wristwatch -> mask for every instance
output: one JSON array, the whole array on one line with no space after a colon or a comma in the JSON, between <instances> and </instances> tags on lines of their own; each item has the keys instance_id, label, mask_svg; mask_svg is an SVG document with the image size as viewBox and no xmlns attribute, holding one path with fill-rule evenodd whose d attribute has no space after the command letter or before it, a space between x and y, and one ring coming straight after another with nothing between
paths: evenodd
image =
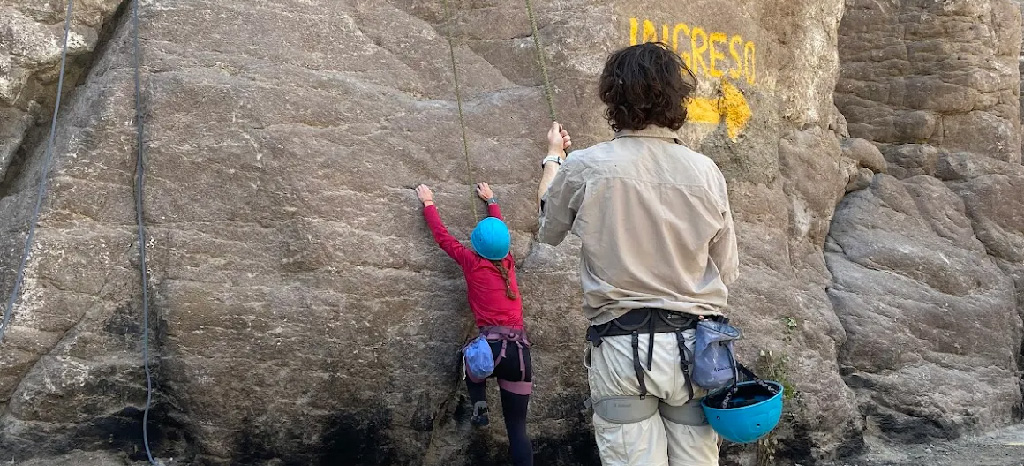
<instances>
[{"instance_id":1,"label":"wristwatch","mask_svg":"<svg viewBox=\"0 0 1024 466\"><path fill-rule=\"evenodd\" d=\"M498 203L496 196L493 196L485 201L489 205L494 205Z\"/></svg>"},{"instance_id":2,"label":"wristwatch","mask_svg":"<svg viewBox=\"0 0 1024 466\"><path fill-rule=\"evenodd\" d=\"M562 164L562 158L556 155L548 155L543 159L541 164L543 168L546 163L550 162L554 162L560 165Z\"/></svg>"}]
</instances>

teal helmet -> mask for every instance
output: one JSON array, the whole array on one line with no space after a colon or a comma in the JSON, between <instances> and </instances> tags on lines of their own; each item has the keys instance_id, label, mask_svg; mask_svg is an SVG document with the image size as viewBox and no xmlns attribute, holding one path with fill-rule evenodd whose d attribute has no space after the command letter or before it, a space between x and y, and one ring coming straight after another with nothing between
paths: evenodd
<instances>
[{"instance_id":1,"label":"teal helmet","mask_svg":"<svg viewBox=\"0 0 1024 466\"><path fill-rule=\"evenodd\" d=\"M479 222L473 230L471 234L471 243L473 248L478 254L486 259L493 260L500 260L505 258L509 254L510 246L510 233L504 222L495 217L487 217Z\"/></svg>"},{"instance_id":2,"label":"teal helmet","mask_svg":"<svg viewBox=\"0 0 1024 466\"><path fill-rule=\"evenodd\" d=\"M747 381L715 392L705 397L702 401L703 410L710 425L721 437L732 442L741 444L754 442L766 435L776 427L780 420L783 406L783 387L779 383L771 381Z\"/></svg>"}]
</instances>

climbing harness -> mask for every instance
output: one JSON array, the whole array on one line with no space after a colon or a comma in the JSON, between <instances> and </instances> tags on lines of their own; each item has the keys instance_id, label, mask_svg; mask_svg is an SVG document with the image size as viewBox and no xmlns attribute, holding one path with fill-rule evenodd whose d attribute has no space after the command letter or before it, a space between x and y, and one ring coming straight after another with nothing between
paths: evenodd
<instances>
[{"instance_id":1,"label":"climbing harness","mask_svg":"<svg viewBox=\"0 0 1024 466\"><path fill-rule=\"evenodd\" d=\"M663 418L676 424L696 426L707 425L708 423L701 404L701 399L692 399L682 405L676 406L669 405L663 402L659 403L659 413Z\"/></svg>"},{"instance_id":2,"label":"climbing harness","mask_svg":"<svg viewBox=\"0 0 1024 466\"><path fill-rule=\"evenodd\" d=\"M597 415L606 421L615 424L635 424L658 414L675 424L696 426L708 424L699 399L693 399L679 406L672 406L655 397L626 396L611 396L585 402L586 406L592 408Z\"/></svg>"},{"instance_id":3,"label":"climbing harness","mask_svg":"<svg viewBox=\"0 0 1024 466\"><path fill-rule=\"evenodd\" d=\"M489 342L501 341L501 348L494 360L495 368L506 356L509 342L514 343L518 348L521 355L524 348L529 348L531 344L524 330L503 326L485 326L480 328L480 337ZM526 375L525 359L520 356L520 373Z\"/></svg>"},{"instance_id":4,"label":"climbing harness","mask_svg":"<svg viewBox=\"0 0 1024 466\"><path fill-rule=\"evenodd\" d=\"M640 399L645 398L648 392L645 384L642 364L639 354L639 337L641 333L651 335L648 339L647 370L651 370L652 364L654 341L653 335L659 333L675 333L679 347L681 368L689 391L690 399L694 395L690 375L690 350L686 348L684 331L695 329L698 321L697 316L658 309L643 308L630 311L616 319L605 324L590 326L587 333L587 339L595 349L600 346L604 337L626 335L632 336L633 362L634 370L640 389Z\"/></svg>"},{"instance_id":5,"label":"climbing harness","mask_svg":"<svg viewBox=\"0 0 1024 466\"><path fill-rule=\"evenodd\" d=\"M145 231L143 203L146 166L143 143L144 125L141 101L141 91L139 34L139 22L138 13L140 0L134 0L132 5L133 11L133 44L134 66L135 116L137 132L137 152L135 186L135 201L138 236L139 263L142 294L143 324L142 356L146 378L147 392L142 425L144 445L148 461L152 464L158 464L154 459L149 445L148 426L148 420L153 395L151 369L149 363L148 345L149 341L149 306L146 232Z\"/></svg>"},{"instance_id":6,"label":"climbing harness","mask_svg":"<svg viewBox=\"0 0 1024 466\"><path fill-rule=\"evenodd\" d=\"M504 326L484 326L479 328L479 335L463 348L464 360L462 367L463 379L467 376L474 382L479 382L491 376L493 372L506 357L510 343L515 344L518 349L520 381L498 380L499 386L515 393L529 393L532 387L532 382L528 380L525 352L531 345L525 330ZM474 418L480 415L477 409L482 407L486 414L486 403L474 405ZM490 344L501 341L500 349L494 350ZM482 360L489 356L491 360Z\"/></svg>"},{"instance_id":7,"label":"climbing harness","mask_svg":"<svg viewBox=\"0 0 1024 466\"><path fill-rule=\"evenodd\" d=\"M642 421L658 413L665 419L676 424L697 426L709 424L725 438L738 443L747 443L764 436L777 425L781 411L781 385L775 382L763 381L748 369L737 363L732 353L732 341L739 337L740 331L728 325L728 319L716 316L699 319L690 315L658 309L636 309L606 324L591 326L586 337L595 348L600 346L602 338L612 336L631 335L635 374L639 385L640 395L613 396L586 400L585 405L607 422L619 424L630 424ZM651 370L654 333L675 333L678 341L681 367L690 397L689 401L679 406L670 405L655 397L648 397L638 350L638 336L641 332L649 335L647 370ZM693 383L704 388L713 383L722 388L704 398L694 398ZM686 348L684 331L695 330L695 348L697 355L692 360L686 356L692 353ZM741 373L748 379L740 383Z\"/></svg>"},{"instance_id":8,"label":"climbing harness","mask_svg":"<svg viewBox=\"0 0 1024 466\"><path fill-rule=\"evenodd\" d=\"M17 270L15 281L4 311L3 320L0 324L0 341L2 341L13 314L14 304L18 297L24 277L34 238L35 232L40 215L42 204L46 191L54 144L58 112L60 107L62 91L65 74L65 67L68 48L68 40L73 8L73 0L68 0L66 14L56 98L43 164L40 173L40 180L34 210L29 222L25 245L21 261Z\"/></svg>"},{"instance_id":9,"label":"climbing harness","mask_svg":"<svg viewBox=\"0 0 1024 466\"><path fill-rule=\"evenodd\" d=\"M636 395L613 396L586 400L585 405L593 409L598 416L611 423L630 424L642 421L660 412L663 417L674 423L688 425L703 425L707 423L698 399L694 398L694 390L691 376L692 354L686 346L686 332L696 329L701 322L718 320L718 317L706 317L703 321L692 315L659 309L643 308L630 311L616 319L604 324L589 327L587 337L593 348L599 347L604 337L627 335L632 336L633 365L640 392ZM641 333L648 335L647 370L651 370L655 333L674 333L678 344L680 359L680 367L689 395L688 403L678 406L672 406L653 396L649 398L639 351L639 337Z\"/></svg>"},{"instance_id":10,"label":"climbing harness","mask_svg":"<svg viewBox=\"0 0 1024 466\"><path fill-rule=\"evenodd\" d=\"M515 344L518 349L519 373L518 380L508 380L501 378L509 375L507 370L497 374L499 386L501 390L517 394L530 394L532 390L532 383L526 361L528 357L528 349L531 345L524 330L505 326L481 326L479 330L479 335L463 348L464 360L462 367L464 380L468 375L470 382L480 383L492 375L499 365L507 356L510 342ZM489 421L487 413L488 407L486 400L474 402L471 420L472 425L479 427L488 425ZM492 345L501 341L500 349Z\"/></svg>"}]
</instances>

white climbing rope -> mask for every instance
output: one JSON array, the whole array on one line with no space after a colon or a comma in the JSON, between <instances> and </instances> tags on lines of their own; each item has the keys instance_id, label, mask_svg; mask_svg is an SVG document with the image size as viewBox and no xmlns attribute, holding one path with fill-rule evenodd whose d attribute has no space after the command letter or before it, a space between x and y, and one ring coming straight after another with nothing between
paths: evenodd
<instances>
[{"instance_id":1,"label":"white climbing rope","mask_svg":"<svg viewBox=\"0 0 1024 466\"><path fill-rule=\"evenodd\" d=\"M14 306L19 294L22 285L36 230L48 182L48 176L53 156L53 148L65 74L66 59L68 48L68 40L73 8L73 0L68 0L66 11L61 57L55 103L45 152L44 161L40 171L40 179L33 213L29 221L25 245L14 283L3 314L3 319L0 325L0 341L2 341L12 319Z\"/></svg>"}]
</instances>

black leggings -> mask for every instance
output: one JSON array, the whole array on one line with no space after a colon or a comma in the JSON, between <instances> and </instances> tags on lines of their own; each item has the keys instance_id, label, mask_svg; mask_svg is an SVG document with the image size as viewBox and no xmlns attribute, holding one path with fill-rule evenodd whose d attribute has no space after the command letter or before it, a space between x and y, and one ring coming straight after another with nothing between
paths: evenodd
<instances>
[{"instance_id":1,"label":"black leggings","mask_svg":"<svg viewBox=\"0 0 1024 466\"><path fill-rule=\"evenodd\" d=\"M501 399L501 406L510 445L510 452L514 466L533 466L533 452L531 442L528 436L526 422L530 397L529 390L523 390L524 386L523 382L532 382L532 365L529 347L523 346L521 350L514 342L507 342L505 356L496 366L492 376L498 379ZM466 382L471 404L486 400L486 381L474 382L467 377ZM497 358L502 348L502 341L489 342L493 353ZM514 391L527 394L518 394L505 388L514 386Z\"/></svg>"}]
</instances>

